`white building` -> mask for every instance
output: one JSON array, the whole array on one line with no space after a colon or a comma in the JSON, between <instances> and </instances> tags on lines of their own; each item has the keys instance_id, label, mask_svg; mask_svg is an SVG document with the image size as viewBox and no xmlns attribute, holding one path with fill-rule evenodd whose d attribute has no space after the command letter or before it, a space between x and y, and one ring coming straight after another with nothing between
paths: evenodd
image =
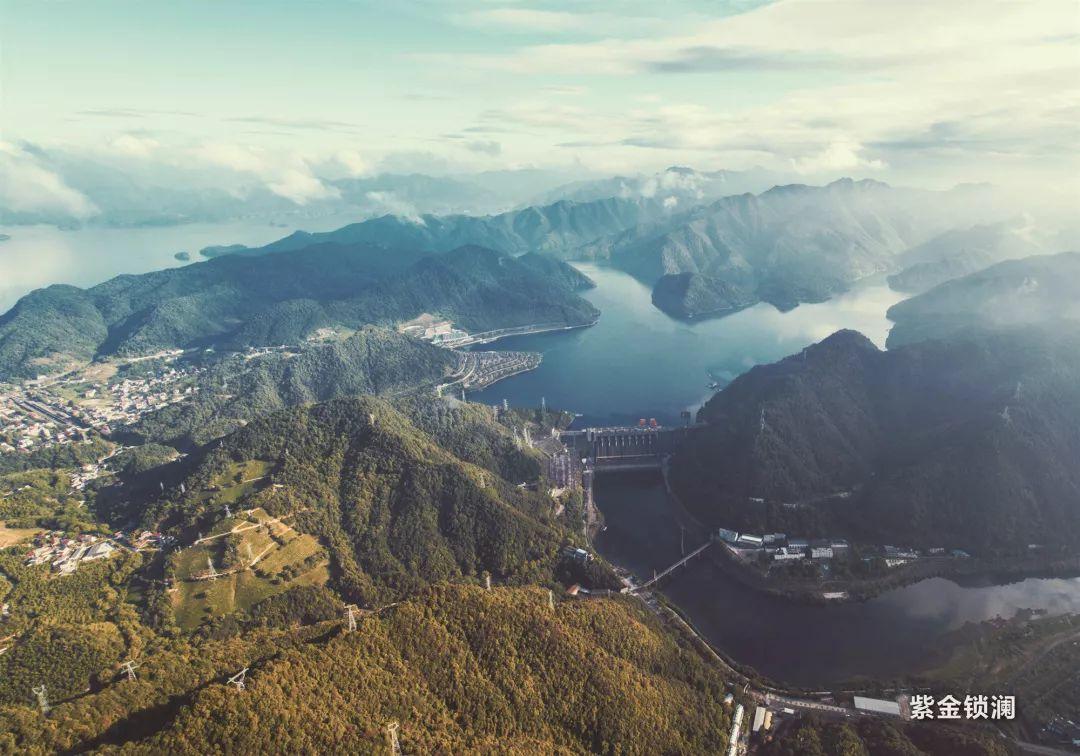
<instances>
[{"instance_id":1,"label":"white building","mask_svg":"<svg viewBox=\"0 0 1080 756\"><path fill-rule=\"evenodd\" d=\"M893 715L898 717L901 716L901 708L899 703L895 701L876 699L858 696L854 696L854 705L857 710L868 711Z\"/></svg>"}]
</instances>

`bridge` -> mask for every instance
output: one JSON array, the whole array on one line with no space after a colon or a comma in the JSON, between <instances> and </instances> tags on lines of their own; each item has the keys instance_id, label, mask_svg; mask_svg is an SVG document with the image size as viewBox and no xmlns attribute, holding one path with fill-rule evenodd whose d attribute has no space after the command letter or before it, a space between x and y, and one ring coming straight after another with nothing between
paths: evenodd
<instances>
[{"instance_id":1,"label":"bridge","mask_svg":"<svg viewBox=\"0 0 1080 756\"><path fill-rule=\"evenodd\" d=\"M710 540L664 570L654 575L653 578L638 586L632 589L631 592L636 592L646 590L668 575L675 571L678 568L686 564L692 559L700 554L712 545L713 541Z\"/></svg>"},{"instance_id":2,"label":"bridge","mask_svg":"<svg viewBox=\"0 0 1080 756\"><path fill-rule=\"evenodd\" d=\"M558 435L559 439L575 457L590 459L595 470L660 469L664 457L674 452L686 437L697 426L671 427L632 426L628 427L607 427L562 431Z\"/></svg>"}]
</instances>

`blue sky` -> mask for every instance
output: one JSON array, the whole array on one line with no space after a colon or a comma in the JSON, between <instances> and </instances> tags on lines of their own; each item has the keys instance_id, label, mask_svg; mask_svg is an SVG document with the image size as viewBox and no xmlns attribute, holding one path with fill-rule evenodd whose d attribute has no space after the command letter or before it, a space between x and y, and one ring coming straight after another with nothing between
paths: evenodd
<instances>
[{"instance_id":1,"label":"blue sky","mask_svg":"<svg viewBox=\"0 0 1080 756\"><path fill-rule=\"evenodd\" d=\"M1070 182L1077 174L1080 64L1078 6L1070 0L931 2L927 0L799 0L707 2L533 2L402 0L396 2L269 0L2 0L2 149L0 168L43 183L41 191L64 190L64 176L42 177L27 146L90 155L129 171L206 167L208 177L229 171L259 178L299 202L319 197L322 176L389 170L442 172L541 166L626 174L682 164L708 169L762 166L815 180L850 174L939 187L960 181Z\"/></svg>"}]
</instances>

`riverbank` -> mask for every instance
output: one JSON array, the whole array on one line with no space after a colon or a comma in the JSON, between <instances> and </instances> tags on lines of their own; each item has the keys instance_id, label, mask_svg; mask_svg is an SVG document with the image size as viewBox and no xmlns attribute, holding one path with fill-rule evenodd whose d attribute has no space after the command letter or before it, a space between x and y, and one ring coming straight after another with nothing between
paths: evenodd
<instances>
[{"instance_id":1,"label":"riverbank","mask_svg":"<svg viewBox=\"0 0 1080 756\"><path fill-rule=\"evenodd\" d=\"M594 326L600 320L597 318L587 323L573 324L559 324L553 323L529 325L502 329L474 334L452 344L454 349L492 343L506 338L575 330Z\"/></svg>"},{"instance_id":2,"label":"riverbank","mask_svg":"<svg viewBox=\"0 0 1080 756\"><path fill-rule=\"evenodd\" d=\"M931 577L857 601L806 601L748 585L734 568L719 561L720 550L716 546L664 579L652 592L663 597L715 650L745 672L776 681L784 688L807 690L873 688L901 681L925 668L930 650L947 649L955 641L951 634L966 623L1012 616L1021 609L1035 609L1053 615L1080 613L1080 580L1030 578L1018 583L994 585L984 570L981 577L956 580ZM596 536L594 545L601 557L632 574L639 584L667 568L705 541L691 519L682 515L667 496L660 474L629 473L597 475L594 497L608 527ZM974 570L978 564L963 567Z\"/></svg>"},{"instance_id":3,"label":"riverbank","mask_svg":"<svg viewBox=\"0 0 1080 756\"><path fill-rule=\"evenodd\" d=\"M723 548L711 550L708 556L714 564L751 589L783 599L813 604L833 604L849 602L864 602L891 591L934 578L942 578L960 582L965 581L1006 583L1031 578L1074 578L1080 576L1080 555L1058 560L1048 561L1035 558L1022 560L940 557L924 557L894 568L886 575L863 578L834 578L823 580L808 580L782 575L765 574L758 566L745 562L723 543Z\"/></svg>"}]
</instances>

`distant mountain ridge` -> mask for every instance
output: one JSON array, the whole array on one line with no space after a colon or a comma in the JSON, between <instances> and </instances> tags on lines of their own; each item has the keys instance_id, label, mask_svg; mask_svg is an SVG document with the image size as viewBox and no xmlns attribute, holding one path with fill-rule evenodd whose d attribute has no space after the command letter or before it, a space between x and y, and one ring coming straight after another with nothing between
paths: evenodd
<instances>
[{"instance_id":1,"label":"distant mountain ridge","mask_svg":"<svg viewBox=\"0 0 1080 756\"><path fill-rule=\"evenodd\" d=\"M231 253L257 255L298 249L320 243L376 243L440 252L465 244L478 244L512 254L543 252L565 259L596 261L617 267L654 286L667 276L689 274L690 278L665 283L654 298L656 305L681 318L728 312L730 295L718 298L706 292L737 292L740 305L765 301L787 310L803 302L819 302L841 292L864 277L890 272L919 261L917 256L905 259L902 254L961 224L992 219L994 211L978 201L989 189L965 186L945 193L896 188L870 180L842 179L822 187L799 185L775 186L758 194L734 194L714 199L701 187L736 186L735 178L672 168L656 176L600 182L581 195L584 201L564 200L490 216L453 215L383 216L321 234L299 232L265 246ZM1008 255L1013 248L1003 244L995 255ZM593 194L618 191L620 196L597 198Z\"/></svg>"},{"instance_id":2,"label":"distant mountain ridge","mask_svg":"<svg viewBox=\"0 0 1080 756\"><path fill-rule=\"evenodd\" d=\"M244 249L222 248L221 254L258 255L296 250L320 243L349 244L364 243L416 249L431 252L443 252L465 245L480 245L515 255L538 252L573 258L573 250L586 243L667 213L661 202L653 199L616 197L584 202L561 200L545 206L534 206L490 216L428 214L417 216L385 215L345 226L334 231L315 233L299 231L262 247Z\"/></svg>"},{"instance_id":3,"label":"distant mountain ridge","mask_svg":"<svg viewBox=\"0 0 1080 756\"><path fill-rule=\"evenodd\" d=\"M1041 255L1006 261L957 279L947 281L921 294L890 307L886 316L895 323L886 342L892 348L922 340L949 337L970 329L1007 326L1056 321L1066 328L1075 328L1080 318L1080 252L1068 252L1055 255Z\"/></svg>"},{"instance_id":4,"label":"distant mountain ridge","mask_svg":"<svg viewBox=\"0 0 1080 756\"><path fill-rule=\"evenodd\" d=\"M888 278L889 286L897 291L920 293L948 280L963 276L1007 259L1018 259L1045 251L1046 247L1033 231L1029 220L1015 219L1007 222L977 225L966 229L952 229L902 253L896 262L902 269Z\"/></svg>"},{"instance_id":5,"label":"distant mountain ridge","mask_svg":"<svg viewBox=\"0 0 1080 756\"><path fill-rule=\"evenodd\" d=\"M580 250L581 257L605 261L651 284L669 275L688 274L704 278L697 287L714 290L719 282L785 310L803 302L819 302L843 291L859 279L894 269L896 255L956 223L947 209L956 209L964 193L934 193L894 188L876 181L843 179L822 187L800 185L778 186L758 195L745 194L727 197L672 218L670 223L645 224L593 243ZM691 311L682 315L705 314Z\"/></svg>"},{"instance_id":6,"label":"distant mountain ridge","mask_svg":"<svg viewBox=\"0 0 1080 756\"><path fill-rule=\"evenodd\" d=\"M0 318L0 380L29 377L102 356L146 353L162 349L213 345L228 348L296 343L321 327L356 328L366 324L390 325L428 312L449 318L464 329L479 331L541 323L584 325L595 320L598 311L574 292L592 284L587 278L563 263L530 255L516 257L472 245L434 256L409 248L394 249L376 245L322 243L295 252L257 257L231 255L211 261L134 276L121 276L86 290L60 284L30 293Z\"/></svg>"}]
</instances>

